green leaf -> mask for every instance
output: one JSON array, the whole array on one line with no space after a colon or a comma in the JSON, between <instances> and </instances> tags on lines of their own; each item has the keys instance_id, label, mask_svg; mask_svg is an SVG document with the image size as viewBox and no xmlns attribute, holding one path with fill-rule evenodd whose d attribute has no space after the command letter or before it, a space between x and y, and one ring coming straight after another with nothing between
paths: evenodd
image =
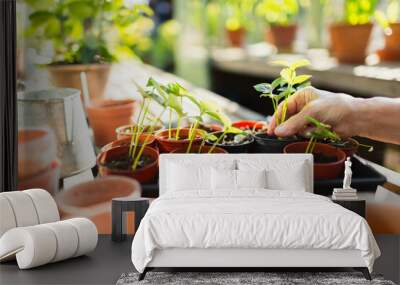
<instances>
[{"instance_id":1,"label":"green leaf","mask_svg":"<svg viewBox=\"0 0 400 285\"><path fill-rule=\"evenodd\" d=\"M78 0L68 4L67 7L70 13L70 16L75 18L84 19L95 16L94 15L94 8L89 1L78 1Z\"/></svg>"},{"instance_id":2,"label":"green leaf","mask_svg":"<svg viewBox=\"0 0 400 285\"><path fill-rule=\"evenodd\" d=\"M244 131L238 128L231 126L229 126L229 127L225 129L226 134L227 133L234 134L240 134L245 133Z\"/></svg>"},{"instance_id":3,"label":"green leaf","mask_svg":"<svg viewBox=\"0 0 400 285\"><path fill-rule=\"evenodd\" d=\"M268 83L262 83L255 85L254 88L256 91L263 93L269 93L274 89L270 86L272 85Z\"/></svg>"},{"instance_id":4,"label":"green leaf","mask_svg":"<svg viewBox=\"0 0 400 285\"><path fill-rule=\"evenodd\" d=\"M37 28L45 24L50 20L56 18L51 12L47 11L39 11L32 13L29 17L30 22L31 20L31 26Z\"/></svg>"},{"instance_id":5,"label":"green leaf","mask_svg":"<svg viewBox=\"0 0 400 285\"><path fill-rule=\"evenodd\" d=\"M59 20L56 18L54 17L50 19L47 22L44 32L46 36L46 37L51 38L60 34L61 29L61 25Z\"/></svg>"},{"instance_id":6,"label":"green leaf","mask_svg":"<svg viewBox=\"0 0 400 285\"><path fill-rule=\"evenodd\" d=\"M295 77L293 81L293 85L297 84L301 84L307 81L311 78L311 75L299 75Z\"/></svg>"},{"instance_id":7,"label":"green leaf","mask_svg":"<svg viewBox=\"0 0 400 285\"><path fill-rule=\"evenodd\" d=\"M282 81L280 77L276 78L271 84L271 88L274 89L278 87L281 83Z\"/></svg>"},{"instance_id":8,"label":"green leaf","mask_svg":"<svg viewBox=\"0 0 400 285\"><path fill-rule=\"evenodd\" d=\"M281 70L280 74L283 79L289 84L293 85L293 81L296 75L295 71L289 68L285 68Z\"/></svg>"},{"instance_id":9,"label":"green leaf","mask_svg":"<svg viewBox=\"0 0 400 285\"><path fill-rule=\"evenodd\" d=\"M291 64L290 63L290 68L294 70L298 68L310 65L310 62L309 61L305 59L300 59L302 60L298 60Z\"/></svg>"}]
</instances>

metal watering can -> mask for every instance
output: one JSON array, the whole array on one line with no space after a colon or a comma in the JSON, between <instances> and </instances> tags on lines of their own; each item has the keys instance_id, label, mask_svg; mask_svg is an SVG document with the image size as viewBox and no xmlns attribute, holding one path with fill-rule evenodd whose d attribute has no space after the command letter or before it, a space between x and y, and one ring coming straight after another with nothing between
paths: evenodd
<instances>
[{"instance_id":1,"label":"metal watering can","mask_svg":"<svg viewBox=\"0 0 400 285\"><path fill-rule=\"evenodd\" d=\"M75 89L63 88L23 93L18 94L18 128L45 127L50 128L54 133L56 137L57 147L57 156L61 163L61 178L71 176L93 167L96 162L96 158L90 136L89 130L80 97L80 91Z\"/></svg>"}]
</instances>

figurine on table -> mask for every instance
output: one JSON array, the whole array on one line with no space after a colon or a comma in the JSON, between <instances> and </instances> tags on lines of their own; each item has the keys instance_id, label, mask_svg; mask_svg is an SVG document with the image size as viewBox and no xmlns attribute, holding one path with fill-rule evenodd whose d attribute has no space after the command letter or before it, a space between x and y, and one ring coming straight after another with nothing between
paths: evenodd
<instances>
[{"instance_id":1,"label":"figurine on table","mask_svg":"<svg viewBox=\"0 0 400 285\"><path fill-rule=\"evenodd\" d=\"M352 168L351 170L352 165L351 158L349 157L348 156L345 162L345 167L343 183L343 188L334 188L332 199L339 200L356 200L358 199L357 194L357 190L351 187L352 173Z\"/></svg>"}]
</instances>

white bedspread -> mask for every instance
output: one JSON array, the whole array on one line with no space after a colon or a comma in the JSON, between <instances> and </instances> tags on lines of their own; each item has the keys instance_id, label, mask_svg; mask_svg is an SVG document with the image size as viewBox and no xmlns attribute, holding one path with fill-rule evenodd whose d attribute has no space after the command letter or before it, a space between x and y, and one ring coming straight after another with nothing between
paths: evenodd
<instances>
[{"instance_id":1,"label":"white bedspread","mask_svg":"<svg viewBox=\"0 0 400 285\"><path fill-rule=\"evenodd\" d=\"M247 248L332 249L359 249L367 267L372 271L374 260L381 254L366 220L354 213L339 206L326 197L304 192L297 192L249 189L248 191L240 191L221 193L217 197L213 194L201 193L188 191L176 193L167 193L153 202L141 223L132 244L132 261L136 269L141 273L151 260L155 249L176 248Z\"/></svg>"}]
</instances>

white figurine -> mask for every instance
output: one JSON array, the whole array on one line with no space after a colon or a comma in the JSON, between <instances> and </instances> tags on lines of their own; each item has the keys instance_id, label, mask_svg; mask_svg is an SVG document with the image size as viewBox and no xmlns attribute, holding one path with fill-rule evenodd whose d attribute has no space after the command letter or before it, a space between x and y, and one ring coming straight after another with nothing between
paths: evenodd
<instances>
[{"instance_id":1,"label":"white figurine","mask_svg":"<svg viewBox=\"0 0 400 285\"><path fill-rule=\"evenodd\" d=\"M343 181L343 189L351 189L352 172L351 168L352 164L350 157L347 157L347 159L345 162L344 180Z\"/></svg>"}]
</instances>

